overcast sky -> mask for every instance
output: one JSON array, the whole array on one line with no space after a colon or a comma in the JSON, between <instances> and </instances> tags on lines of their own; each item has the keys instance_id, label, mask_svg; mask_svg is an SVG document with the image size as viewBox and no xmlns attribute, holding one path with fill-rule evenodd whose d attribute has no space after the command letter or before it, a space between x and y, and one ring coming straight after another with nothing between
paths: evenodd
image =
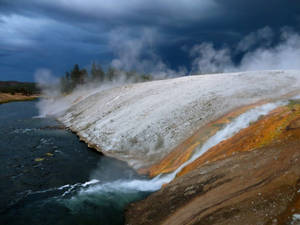
<instances>
[{"instance_id":1,"label":"overcast sky","mask_svg":"<svg viewBox=\"0 0 300 225\"><path fill-rule=\"evenodd\" d=\"M130 69L130 63L136 63L140 59L146 57L154 59L154 63L163 62L165 66L176 71L185 66L187 72L191 70L192 64L191 53L195 47L203 42L210 42L217 48L235 48L238 44L242 50L246 45L241 45L241 41L247 36L265 28L268 31L263 34L275 36L280 33L282 29L292 29L297 33L300 23L300 2L296 0L274 0L270 1L252 0L126 0L0 0L0 80L17 80L32 81L36 70L43 68L48 68L57 76L62 75L76 63L88 68L92 61L96 61L107 67L111 63ZM267 39L261 38L262 45ZM235 55L238 61L239 54Z\"/></svg>"}]
</instances>

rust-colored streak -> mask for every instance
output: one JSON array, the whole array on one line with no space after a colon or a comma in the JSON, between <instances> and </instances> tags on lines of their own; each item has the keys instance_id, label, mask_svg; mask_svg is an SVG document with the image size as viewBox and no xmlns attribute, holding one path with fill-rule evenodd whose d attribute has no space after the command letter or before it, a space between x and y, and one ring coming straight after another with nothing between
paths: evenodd
<instances>
[{"instance_id":1,"label":"rust-colored streak","mask_svg":"<svg viewBox=\"0 0 300 225\"><path fill-rule=\"evenodd\" d=\"M262 147L266 146L276 140L276 142L281 142L288 138L290 139L299 130L295 130L295 132L287 132L290 130L300 127L300 121L299 123L300 113L300 104L290 104L290 105L278 108L274 110L268 115L264 117L247 128L244 129L234 136L222 142L208 150L208 151L192 163L186 166L177 176L181 176L197 168L207 162L210 162L222 159L238 152L249 151Z\"/></svg>"},{"instance_id":2,"label":"rust-colored streak","mask_svg":"<svg viewBox=\"0 0 300 225\"><path fill-rule=\"evenodd\" d=\"M233 119L252 108L261 105L265 103L264 101L260 101L255 104L248 105L234 110L217 120L212 122L201 128L193 135L187 139L175 148L165 157L158 163L149 168L141 169L138 172L147 174L151 177L164 173L169 173L175 170L186 161L190 158L196 148L201 146L205 141L216 133L221 128L227 124Z\"/></svg>"},{"instance_id":3,"label":"rust-colored streak","mask_svg":"<svg viewBox=\"0 0 300 225\"><path fill-rule=\"evenodd\" d=\"M300 169L300 153L299 149L300 143L300 129L287 129L286 133L293 133L289 137L281 142L274 142L266 147L260 148L253 151L244 152L213 162L203 165L187 174L176 179L157 192L151 195L144 200L130 205L126 211L126 224L139 225L161 224L184 225L201 225L214 224L225 225L229 224L234 225L238 225L269 224L287 224L293 214L298 212L298 197Z\"/></svg>"}]
</instances>

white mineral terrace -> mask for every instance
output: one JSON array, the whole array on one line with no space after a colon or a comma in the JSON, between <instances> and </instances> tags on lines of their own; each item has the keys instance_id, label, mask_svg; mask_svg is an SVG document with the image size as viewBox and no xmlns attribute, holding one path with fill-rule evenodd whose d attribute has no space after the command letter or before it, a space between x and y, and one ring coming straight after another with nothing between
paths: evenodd
<instances>
[{"instance_id":1,"label":"white mineral terrace","mask_svg":"<svg viewBox=\"0 0 300 225\"><path fill-rule=\"evenodd\" d=\"M48 100L43 109L43 114L58 116L60 121L75 132L88 143L95 146L105 154L121 159L136 169L156 163L172 150L177 145L195 132L200 127L234 109L241 106L251 104L264 99L274 99L293 91L300 89L300 71L255 71L251 72L192 76L127 85L111 88L102 88L76 91L71 95L54 100Z\"/></svg>"}]
</instances>

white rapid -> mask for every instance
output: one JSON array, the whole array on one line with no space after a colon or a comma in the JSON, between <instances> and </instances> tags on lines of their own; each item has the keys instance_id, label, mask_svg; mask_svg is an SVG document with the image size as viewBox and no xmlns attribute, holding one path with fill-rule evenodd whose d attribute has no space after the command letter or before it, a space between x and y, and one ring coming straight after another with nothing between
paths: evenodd
<instances>
[{"instance_id":1,"label":"white rapid","mask_svg":"<svg viewBox=\"0 0 300 225\"><path fill-rule=\"evenodd\" d=\"M278 102L265 104L254 108L242 114L236 118L222 129L206 141L206 143L197 149L190 159L181 165L178 169L171 173L167 174L162 174L152 179L148 180L137 180L139 179L131 180L119 180L112 182L106 183L102 183L96 180L92 180L89 184L92 185L86 185L79 191L78 196L88 196L95 193L112 193L114 192L119 193L138 192L136 191L146 192L150 192L155 191L161 188L163 184L171 182L182 169L186 166L191 163L203 154L208 150L222 141L227 139L231 137L237 133L241 130L248 127L251 123L256 121L262 116L267 115L271 111L280 106L287 104L287 101L280 101Z\"/></svg>"},{"instance_id":2,"label":"white rapid","mask_svg":"<svg viewBox=\"0 0 300 225\"><path fill-rule=\"evenodd\" d=\"M254 103L260 100L277 98L292 91L299 90L300 84L300 71L254 71L251 72L192 76L134 84L110 88L109 87L89 90L82 88L72 94L42 105L41 114L46 115L51 114L58 117L60 121L76 133L85 141L105 154L127 162L134 169L150 166L157 163L175 147L204 125L220 117L226 113L238 107Z\"/></svg>"}]
</instances>

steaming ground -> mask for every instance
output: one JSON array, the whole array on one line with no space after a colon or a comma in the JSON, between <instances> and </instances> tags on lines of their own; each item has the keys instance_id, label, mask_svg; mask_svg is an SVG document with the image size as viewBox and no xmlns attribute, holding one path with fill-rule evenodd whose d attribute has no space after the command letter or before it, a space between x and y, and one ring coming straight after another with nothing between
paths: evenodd
<instances>
[{"instance_id":1,"label":"steaming ground","mask_svg":"<svg viewBox=\"0 0 300 225\"><path fill-rule=\"evenodd\" d=\"M257 71L253 72L193 76L128 85L110 88L109 87L87 90L81 89L68 96L53 100L49 99L40 103L41 115L48 115L57 116L61 122L74 131L84 140L104 153L123 160L136 169L154 164L164 157L173 148L196 131L200 127L237 107L253 103L263 99L276 98L288 93L299 89L300 71Z\"/></svg>"}]
</instances>

